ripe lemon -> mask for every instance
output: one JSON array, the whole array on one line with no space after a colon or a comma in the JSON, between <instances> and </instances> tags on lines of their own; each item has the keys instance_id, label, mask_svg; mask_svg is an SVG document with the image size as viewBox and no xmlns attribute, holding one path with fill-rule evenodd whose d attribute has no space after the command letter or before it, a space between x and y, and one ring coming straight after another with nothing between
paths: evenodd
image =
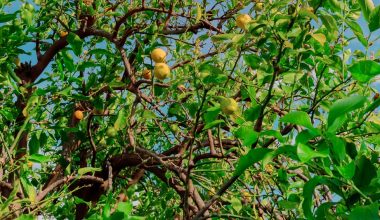
<instances>
[{"instance_id":1,"label":"ripe lemon","mask_svg":"<svg viewBox=\"0 0 380 220\"><path fill-rule=\"evenodd\" d=\"M170 68L167 64L163 63L157 63L154 68L154 73L155 77L161 80L163 80L168 77L170 76Z\"/></svg>"},{"instance_id":2,"label":"ripe lemon","mask_svg":"<svg viewBox=\"0 0 380 220\"><path fill-rule=\"evenodd\" d=\"M236 24L239 28L244 29L246 29L246 25L252 20L250 16L247 14L241 14L237 16L236 20Z\"/></svg>"},{"instance_id":3,"label":"ripe lemon","mask_svg":"<svg viewBox=\"0 0 380 220\"><path fill-rule=\"evenodd\" d=\"M166 54L166 53L163 49L159 48L154 49L151 53L151 57L153 61L157 63L161 63L165 62Z\"/></svg>"}]
</instances>

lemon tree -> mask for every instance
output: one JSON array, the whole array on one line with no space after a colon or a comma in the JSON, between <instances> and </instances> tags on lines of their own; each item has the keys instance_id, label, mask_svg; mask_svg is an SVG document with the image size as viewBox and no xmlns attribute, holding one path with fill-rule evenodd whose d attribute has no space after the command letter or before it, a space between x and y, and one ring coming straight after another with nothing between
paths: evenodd
<instances>
[{"instance_id":1,"label":"lemon tree","mask_svg":"<svg viewBox=\"0 0 380 220\"><path fill-rule=\"evenodd\" d=\"M204 1L150 0L146 1L82 0L63 1L51 0L0 0L0 131L0 219L279 219L379 219L380 178L379 165L380 126L379 113L379 22L380 2L369 0L226 0Z\"/></svg>"}]
</instances>

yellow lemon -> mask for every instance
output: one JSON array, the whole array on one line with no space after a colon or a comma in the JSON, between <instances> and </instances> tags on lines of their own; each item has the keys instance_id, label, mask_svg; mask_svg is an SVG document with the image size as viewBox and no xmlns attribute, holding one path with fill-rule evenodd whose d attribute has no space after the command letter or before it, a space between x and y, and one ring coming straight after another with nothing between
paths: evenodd
<instances>
[{"instance_id":1,"label":"yellow lemon","mask_svg":"<svg viewBox=\"0 0 380 220\"><path fill-rule=\"evenodd\" d=\"M155 77L161 80L163 80L168 77L170 76L170 68L167 64L163 63L157 63L154 68L154 73Z\"/></svg>"},{"instance_id":2,"label":"yellow lemon","mask_svg":"<svg viewBox=\"0 0 380 220\"><path fill-rule=\"evenodd\" d=\"M252 20L250 16L247 14L241 14L237 16L236 20L236 24L239 28L244 29L246 29L246 25Z\"/></svg>"},{"instance_id":3,"label":"yellow lemon","mask_svg":"<svg viewBox=\"0 0 380 220\"><path fill-rule=\"evenodd\" d=\"M165 62L166 54L166 53L163 49L159 48L154 49L151 53L151 57L154 62L159 63Z\"/></svg>"}]
</instances>

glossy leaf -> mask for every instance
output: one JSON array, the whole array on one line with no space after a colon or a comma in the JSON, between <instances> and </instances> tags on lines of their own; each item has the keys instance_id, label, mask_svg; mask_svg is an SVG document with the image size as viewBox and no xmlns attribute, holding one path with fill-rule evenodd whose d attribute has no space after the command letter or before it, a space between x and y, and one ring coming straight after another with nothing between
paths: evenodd
<instances>
[{"instance_id":1,"label":"glossy leaf","mask_svg":"<svg viewBox=\"0 0 380 220\"><path fill-rule=\"evenodd\" d=\"M321 184L325 184L327 183L327 179L321 176L316 176L312 178L304 185L303 190L303 192L304 200L302 204L303 211L307 219L313 219L313 213L311 209L313 202L313 198L314 190L316 186Z\"/></svg>"},{"instance_id":2,"label":"glossy leaf","mask_svg":"<svg viewBox=\"0 0 380 220\"><path fill-rule=\"evenodd\" d=\"M79 169L78 168L78 173L79 175L83 175L88 173L92 173L97 171L101 171L101 168L89 167L84 167Z\"/></svg>"},{"instance_id":3,"label":"glossy leaf","mask_svg":"<svg viewBox=\"0 0 380 220\"><path fill-rule=\"evenodd\" d=\"M371 12L373 11L375 7L373 1L371 0L358 0L358 2L361 8L364 18L369 22L371 20L369 20Z\"/></svg>"},{"instance_id":4,"label":"glossy leaf","mask_svg":"<svg viewBox=\"0 0 380 220\"><path fill-rule=\"evenodd\" d=\"M329 126L331 126L335 120L337 118L344 114L346 114L359 108L363 107L365 102L367 101L367 98L362 96L352 96L337 101L333 103L330 109L328 117L328 122Z\"/></svg>"},{"instance_id":5,"label":"glossy leaf","mask_svg":"<svg viewBox=\"0 0 380 220\"><path fill-rule=\"evenodd\" d=\"M365 219L378 220L380 219L379 214L379 203L373 203L373 204L365 206L356 207L350 214L348 218L350 220L361 220Z\"/></svg>"},{"instance_id":6,"label":"glossy leaf","mask_svg":"<svg viewBox=\"0 0 380 220\"><path fill-rule=\"evenodd\" d=\"M254 148L256 149L251 149L246 155L242 156L239 158L237 166L234 172L234 176L239 176L248 168L255 163L256 163L263 159L266 155L272 151L271 149L263 148Z\"/></svg>"},{"instance_id":7,"label":"glossy leaf","mask_svg":"<svg viewBox=\"0 0 380 220\"><path fill-rule=\"evenodd\" d=\"M370 60L361 60L363 61L358 61L354 63L350 66L348 70L349 70L354 78L360 82L365 83L369 82L372 78L380 74L380 64L374 61Z\"/></svg>"},{"instance_id":8,"label":"glossy leaf","mask_svg":"<svg viewBox=\"0 0 380 220\"><path fill-rule=\"evenodd\" d=\"M70 45L72 48L75 55L78 56L82 53L83 43L82 39L77 35L73 33L69 33L67 37L67 40Z\"/></svg>"},{"instance_id":9,"label":"glossy leaf","mask_svg":"<svg viewBox=\"0 0 380 220\"><path fill-rule=\"evenodd\" d=\"M365 37L363 32L362 29L358 23L354 20L347 19L346 21L347 25L351 28L353 32L358 39L364 46L368 46L368 41Z\"/></svg>"},{"instance_id":10,"label":"glossy leaf","mask_svg":"<svg viewBox=\"0 0 380 220\"><path fill-rule=\"evenodd\" d=\"M312 149L308 146L305 144L299 143L297 146L297 155L301 162L307 162L313 158L320 157L328 157L328 153L326 152L319 152Z\"/></svg>"},{"instance_id":11,"label":"glossy leaf","mask_svg":"<svg viewBox=\"0 0 380 220\"><path fill-rule=\"evenodd\" d=\"M126 109L122 109L118 112L117 117L117 118L115 122L114 127L116 130L117 131L118 131L126 127L127 123L127 114L125 110Z\"/></svg>"},{"instance_id":12,"label":"glossy leaf","mask_svg":"<svg viewBox=\"0 0 380 220\"><path fill-rule=\"evenodd\" d=\"M309 129L314 129L313 125L312 125L310 117L306 112L298 111L294 111L287 114L280 119L281 122L292 123L290 124L300 125L305 127Z\"/></svg>"},{"instance_id":13,"label":"glossy leaf","mask_svg":"<svg viewBox=\"0 0 380 220\"><path fill-rule=\"evenodd\" d=\"M243 143L243 145L248 147L250 146L257 141L259 135L258 134L258 133L253 130L253 126L247 125L242 125L235 133L236 137L242 139Z\"/></svg>"},{"instance_id":14,"label":"glossy leaf","mask_svg":"<svg viewBox=\"0 0 380 220\"><path fill-rule=\"evenodd\" d=\"M380 22L379 18L380 14L380 6L378 6L372 11L371 12L369 16L369 28L371 32L373 32L379 29L380 27Z\"/></svg>"}]
</instances>

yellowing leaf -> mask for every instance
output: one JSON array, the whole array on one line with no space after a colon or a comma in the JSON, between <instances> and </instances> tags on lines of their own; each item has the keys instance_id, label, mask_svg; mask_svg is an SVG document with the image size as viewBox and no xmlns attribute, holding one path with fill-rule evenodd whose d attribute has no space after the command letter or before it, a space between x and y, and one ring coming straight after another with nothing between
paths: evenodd
<instances>
[{"instance_id":1,"label":"yellowing leaf","mask_svg":"<svg viewBox=\"0 0 380 220\"><path fill-rule=\"evenodd\" d=\"M196 23L198 23L202 17L202 9L200 5L198 4L197 4L196 19Z\"/></svg>"},{"instance_id":2,"label":"yellowing leaf","mask_svg":"<svg viewBox=\"0 0 380 220\"><path fill-rule=\"evenodd\" d=\"M311 36L323 46L325 44L326 40L326 36L324 34L320 33L315 33L317 34L311 34Z\"/></svg>"}]
</instances>

